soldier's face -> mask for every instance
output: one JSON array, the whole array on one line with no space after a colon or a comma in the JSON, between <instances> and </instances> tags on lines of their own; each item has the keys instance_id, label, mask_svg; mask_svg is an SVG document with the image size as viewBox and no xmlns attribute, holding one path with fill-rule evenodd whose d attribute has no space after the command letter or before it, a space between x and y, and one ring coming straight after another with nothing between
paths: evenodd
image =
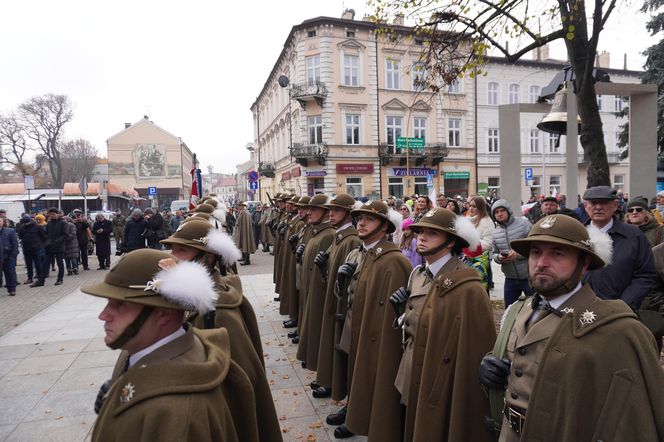
<instances>
[{"instance_id":1,"label":"soldier's face","mask_svg":"<svg viewBox=\"0 0 664 442\"><path fill-rule=\"evenodd\" d=\"M329 212L329 219L331 224L335 227L340 227L346 218L348 212L344 209L336 207L332 207Z\"/></svg>"},{"instance_id":2,"label":"soldier's face","mask_svg":"<svg viewBox=\"0 0 664 442\"><path fill-rule=\"evenodd\" d=\"M317 207L309 207L307 210L309 223L314 224L318 224L326 220L328 211L324 209Z\"/></svg>"},{"instance_id":3,"label":"soldier's face","mask_svg":"<svg viewBox=\"0 0 664 442\"><path fill-rule=\"evenodd\" d=\"M382 221L379 217L366 214L360 214L357 218L357 227L358 235L361 240L370 239L369 236L371 234L379 228L382 223Z\"/></svg>"},{"instance_id":4,"label":"soldier's face","mask_svg":"<svg viewBox=\"0 0 664 442\"><path fill-rule=\"evenodd\" d=\"M544 292L551 291L560 287L571 278L576 268L580 252L575 248L565 245L543 242L533 242L530 248L530 252L528 260L529 264L530 282L532 288L537 291Z\"/></svg>"},{"instance_id":5,"label":"soldier's face","mask_svg":"<svg viewBox=\"0 0 664 442\"><path fill-rule=\"evenodd\" d=\"M303 219L306 218L307 214L307 212L305 208L298 208L298 216Z\"/></svg>"},{"instance_id":6,"label":"soldier's face","mask_svg":"<svg viewBox=\"0 0 664 442\"><path fill-rule=\"evenodd\" d=\"M123 332L136 318L142 309L142 305L117 300L109 299L107 304L100 314L98 318L104 322L104 329L106 333L103 341L108 345L115 341Z\"/></svg>"},{"instance_id":7,"label":"soldier's face","mask_svg":"<svg viewBox=\"0 0 664 442\"><path fill-rule=\"evenodd\" d=\"M173 256L179 260L192 261L199 251L197 249L179 244L172 244L171 252Z\"/></svg>"},{"instance_id":8,"label":"soldier's face","mask_svg":"<svg viewBox=\"0 0 664 442\"><path fill-rule=\"evenodd\" d=\"M425 255L430 251L441 245L448 239L447 233L425 227L418 230L416 234L417 240L417 252L423 255Z\"/></svg>"}]
</instances>

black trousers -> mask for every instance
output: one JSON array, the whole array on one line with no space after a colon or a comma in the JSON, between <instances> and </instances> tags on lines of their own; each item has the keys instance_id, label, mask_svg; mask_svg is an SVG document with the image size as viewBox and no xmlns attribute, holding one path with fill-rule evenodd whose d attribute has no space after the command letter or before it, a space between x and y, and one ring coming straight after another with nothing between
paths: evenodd
<instances>
[{"instance_id":1,"label":"black trousers","mask_svg":"<svg viewBox=\"0 0 664 442\"><path fill-rule=\"evenodd\" d=\"M57 263L58 271L57 280L63 280L65 267L64 266L64 253L60 252L58 253L48 253L48 258L47 262L52 262L53 259Z\"/></svg>"},{"instance_id":2,"label":"black trousers","mask_svg":"<svg viewBox=\"0 0 664 442\"><path fill-rule=\"evenodd\" d=\"M80 261L83 266L84 269L89 269L88 260L88 246L87 242L84 244L79 243Z\"/></svg>"}]
</instances>

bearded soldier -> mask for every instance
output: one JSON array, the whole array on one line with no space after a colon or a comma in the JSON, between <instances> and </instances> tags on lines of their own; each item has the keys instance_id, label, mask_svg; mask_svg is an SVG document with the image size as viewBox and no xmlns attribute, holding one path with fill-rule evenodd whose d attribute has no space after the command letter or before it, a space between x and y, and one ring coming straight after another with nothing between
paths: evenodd
<instances>
[{"instance_id":1,"label":"bearded soldier","mask_svg":"<svg viewBox=\"0 0 664 442\"><path fill-rule=\"evenodd\" d=\"M260 440L268 441L281 440L281 432L269 386L264 369L263 351L254 310L248 300L243 296L241 282L237 275L227 274L227 267L240 258L240 252L226 233L215 228L203 221L195 220L185 224L170 237L161 243L172 246L172 255L179 260L194 261L206 267L213 278L218 296L214 310L203 315L197 315L193 320L194 326L200 328L225 328L230 336L232 358L247 374L252 382L255 394L257 417L260 423Z\"/></svg>"},{"instance_id":2,"label":"bearded soldier","mask_svg":"<svg viewBox=\"0 0 664 442\"><path fill-rule=\"evenodd\" d=\"M253 236L253 229L250 216L246 209L246 204L240 201L237 205L237 221L234 234L236 243L242 254L242 260L239 265L250 265L250 255L255 252L256 248Z\"/></svg>"},{"instance_id":3,"label":"bearded soldier","mask_svg":"<svg viewBox=\"0 0 664 442\"><path fill-rule=\"evenodd\" d=\"M444 208L435 208L430 210L416 223L409 227L417 236L417 252L426 260L426 265L417 266L411 274L408 285L397 290L389 299L399 316L398 323L403 328L404 350L395 384L401 395L401 402L406 408L404 441L491 441L494 436L484 429L484 418L489 410L489 403L475 375L477 367L486 353L490 351L495 340L495 327L492 307L477 271L464 264L458 257L463 248L475 249L481 243L477 231L468 219Z\"/></svg>"},{"instance_id":4,"label":"bearded soldier","mask_svg":"<svg viewBox=\"0 0 664 442\"><path fill-rule=\"evenodd\" d=\"M511 248L528 259L530 285L536 293L526 301L514 303L506 313L498 342L507 334L505 360L490 354L484 358L480 367L480 381L490 388L506 388L504 403L504 415L500 437L500 441L649 441L664 440L664 373L661 368L652 335L637 319L630 307L621 300L600 300L589 286L580 282L584 271L603 268L612 256L612 244L608 235L592 226L587 229L579 222L565 215L549 215L534 225L527 238L511 241Z\"/></svg>"},{"instance_id":5,"label":"bearded soldier","mask_svg":"<svg viewBox=\"0 0 664 442\"><path fill-rule=\"evenodd\" d=\"M333 243L327 250L321 250L317 255L314 261L320 268L326 282L321 324L321 335L319 343L316 381L311 385L314 397L321 398L332 396L334 400L341 401L346 395L345 389L336 388L333 392L333 380L335 376L342 379L337 384L345 384L347 369L347 355L342 352L335 351L335 347L339 342L343 323L338 320L337 314L342 312L337 310L338 301L334 290L338 268L343 264L350 251L359 247L360 243L356 230L351 222L350 213L353 208L359 208L362 204L355 201L353 197L342 192L336 196L325 206L329 208L329 217L330 223L336 230ZM343 358L337 370L333 375L334 366L333 361L336 356Z\"/></svg>"},{"instance_id":6,"label":"bearded soldier","mask_svg":"<svg viewBox=\"0 0 664 442\"><path fill-rule=\"evenodd\" d=\"M399 441L401 437L401 408L398 391L393 385L401 357L400 333L392 327L394 315L387 298L399 287L406 285L412 266L394 243L388 241L387 236L399 229L403 218L381 201L370 201L350 213L356 221L359 238L363 241L364 250L352 278L349 290L349 301L351 316L350 327L344 327L344 333L350 332L349 375L349 396L345 424L335 429L335 437L342 438L351 436L355 433L368 436L370 440L383 441Z\"/></svg>"},{"instance_id":7,"label":"bearded soldier","mask_svg":"<svg viewBox=\"0 0 664 442\"><path fill-rule=\"evenodd\" d=\"M161 269L160 261L171 258L169 253L151 249L139 249L124 256L107 274L103 282L82 287L84 293L109 299L99 318L104 321L105 343L113 349L122 349L111 380L102 386L95 408L99 415L93 430L92 441L141 440L180 441L184 440L221 441L258 440L258 426L252 386L247 374L232 360L228 333L223 329L199 331L183 323L185 309L203 314L212 309L217 298L213 280L205 268L194 262L183 262Z\"/></svg>"},{"instance_id":8,"label":"bearded soldier","mask_svg":"<svg viewBox=\"0 0 664 442\"><path fill-rule=\"evenodd\" d=\"M332 243L334 236L334 229L328 221L329 209L325 205L329 202L329 197L323 194L317 194L304 207L307 212L307 222L310 227L310 235L306 243L300 245L304 250L301 260L300 291L300 301L302 305L302 315L298 328L300 337L298 342L297 359L302 361L302 365L311 370L315 371L317 366L324 295L326 285L323 281L321 269L313 262L319 251L328 249Z\"/></svg>"}]
</instances>

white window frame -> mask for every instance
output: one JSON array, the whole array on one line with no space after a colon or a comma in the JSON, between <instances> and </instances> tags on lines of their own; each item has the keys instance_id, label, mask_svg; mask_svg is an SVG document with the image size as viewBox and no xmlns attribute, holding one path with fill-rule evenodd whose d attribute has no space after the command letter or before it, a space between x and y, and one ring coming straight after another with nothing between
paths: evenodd
<instances>
[{"instance_id":1,"label":"white window frame","mask_svg":"<svg viewBox=\"0 0 664 442\"><path fill-rule=\"evenodd\" d=\"M414 62L412 68L411 74L412 80L412 91L422 91L426 89L426 85L423 83L419 84L418 80L423 79L426 81L427 75L427 71L424 63L420 62Z\"/></svg>"},{"instance_id":2,"label":"white window frame","mask_svg":"<svg viewBox=\"0 0 664 442\"><path fill-rule=\"evenodd\" d=\"M345 127L344 132L345 136L344 140L344 144L351 145L360 145L361 127L361 114L355 114L349 113L345 115Z\"/></svg>"},{"instance_id":3,"label":"white window frame","mask_svg":"<svg viewBox=\"0 0 664 442\"><path fill-rule=\"evenodd\" d=\"M448 85L447 89L447 93L450 94L461 94L461 83L459 79L458 78L453 80L453 82Z\"/></svg>"},{"instance_id":4,"label":"white window frame","mask_svg":"<svg viewBox=\"0 0 664 442\"><path fill-rule=\"evenodd\" d=\"M529 88L529 102L532 103L537 103L541 93L541 89L540 86L536 85L531 85Z\"/></svg>"},{"instance_id":5,"label":"white window frame","mask_svg":"<svg viewBox=\"0 0 664 442\"><path fill-rule=\"evenodd\" d=\"M404 181L403 177L388 177L388 194L400 198L405 194ZM400 188L400 192L395 192L392 190L396 187Z\"/></svg>"},{"instance_id":6,"label":"white window frame","mask_svg":"<svg viewBox=\"0 0 664 442\"><path fill-rule=\"evenodd\" d=\"M558 139L558 134L549 133L547 139L548 143L548 152L551 154L559 154L560 152L560 145L556 146L556 143Z\"/></svg>"},{"instance_id":7,"label":"white window frame","mask_svg":"<svg viewBox=\"0 0 664 442\"><path fill-rule=\"evenodd\" d=\"M402 136L403 132L403 116L388 115L386 118L386 141L389 146L396 146L396 139ZM390 133L392 133L392 143L390 143Z\"/></svg>"},{"instance_id":8,"label":"white window frame","mask_svg":"<svg viewBox=\"0 0 664 442\"><path fill-rule=\"evenodd\" d=\"M529 153L532 154L539 154L540 152L540 131L537 129L531 129L529 132Z\"/></svg>"},{"instance_id":9,"label":"white window frame","mask_svg":"<svg viewBox=\"0 0 664 442\"><path fill-rule=\"evenodd\" d=\"M519 103L519 100L520 88L518 84L513 83L509 85L508 90L508 104L515 104Z\"/></svg>"},{"instance_id":10,"label":"white window frame","mask_svg":"<svg viewBox=\"0 0 664 442\"><path fill-rule=\"evenodd\" d=\"M617 190L623 190L625 185L625 175L621 174L618 174L613 176L613 188Z\"/></svg>"},{"instance_id":11,"label":"white window frame","mask_svg":"<svg viewBox=\"0 0 664 442\"><path fill-rule=\"evenodd\" d=\"M323 124L321 115L315 115L313 116L308 116L307 120L308 126L308 138L309 144L319 144L323 142L322 135Z\"/></svg>"},{"instance_id":12,"label":"white window frame","mask_svg":"<svg viewBox=\"0 0 664 442\"><path fill-rule=\"evenodd\" d=\"M343 70L344 74L343 79L343 84L346 86L359 86L359 77L360 73L359 69L360 63L360 59L359 55L353 54L343 54Z\"/></svg>"},{"instance_id":13,"label":"white window frame","mask_svg":"<svg viewBox=\"0 0 664 442\"><path fill-rule=\"evenodd\" d=\"M320 61L320 55L314 55L305 57L306 71L307 84L312 85L320 81L321 76Z\"/></svg>"},{"instance_id":14,"label":"white window frame","mask_svg":"<svg viewBox=\"0 0 664 442\"><path fill-rule=\"evenodd\" d=\"M448 147L461 147L461 128L462 124L460 118L448 118Z\"/></svg>"},{"instance_id":15,"label":"white window frame","mask_svg":"<svg viewBox=\"0 0 664 442\"><path fill-rule=\"evenodd\" d=\"M549 188L548 195L552 195L553 193L554 187L556 188L556 192L557 194L561 193L561 189L562 177L561 175L553 175L549 176ZM553 181L558 181L556 182Z\"/></svg>"},{"instance_id":16,"label":"white window frame","mask_svg":"<svg viewBox=\"0 0 664 442\"><path fill-rule=\"evenodd\" d=\"M623 96L614 96L614 112L621 112L623 109L625 105L625 101Z\"/></svg>"},{"instance_id":17,"label":"white window frame","mask_svg":"<svg viewBox=\"0 0 664 442\"><path fill-rule=\"evenodd\" d=\"M494 189L499 190L500 188L500 178L499 176L497 177L487 177L487 188L490 189ZM492 180L495 180L495 183L493 184L492 185Z\"/></svg>"},{"instance_id":18,"label":"white window frame","mask_svg":"<svg viewBox=\"0 0 664 442\"><path fill-rule=\"evenodd\" d=\"M400 65L401 61L394 59L388 58L385 60L386 74L385 85L387 89L400 90Z\"/></svg>"},{"instance_id":19,"label":"white window frame","mask_svg":"<svg viewBox=\"0 0 664 442\"><path fill-rule=\"evenodd\" d=\"M427 123L427 119L428 118L424 117L417 116L413 118L413 136L416 138L422 138L426 141Z\"/></svg>"},{"instance_id":20,"label":"white window frame","mask_svg":"<svg viewBox=\"0 0 664 442\"><path fill-rule=\"evenodd\" d=\"M531 195L538 196L542 194L542 177L539 175L534 175L532 181L531 185L529 186L531 194Z\"/></svg>"},{"instance_id":21,"label":"white window frame","mask_svg":"<svg viewBox=\"0 0 664 442\"><path fill-rule=\"evenodd\" d=\"M500 103L499 97L500 93L500 87L498 82L489 82L487 85L487 105L499 105Z\"/></svg>"},{"instance_id":22,"label":"white window frame","mask_svg":"<svg viewBox=\"0 0 664 442\"><path fill-rule=\"evenodd\" d=\"M364 195L362 177L353 176L349 176L345 178L346 189L346 193L354 197L360 197ZM352 189L360 189L358 191Z\"/></svg>"},{"instance_id":23,"label":"white window frame","mask_svg":"<svg viewBox=\"0 0 664 442\"><path fill-rule=\"evenodd\" d=\"M500 153L499 136L499 129L495 128L489 128L487 132L487 152L490 154L495 154Z\"/></svg>"},{"instance_id":24,"label":"white window frame","mask_svg":"<svg viewBox=\"0 0 664 442\"><path fill-rule=\"evenodd\" d=\"M414 179L414 190L415 194L422 195L428 195L427 181L427 177L425 176L415 176ZM423 191L422 192L418 192L418 188Z\"/></svg>"}]
</instances>

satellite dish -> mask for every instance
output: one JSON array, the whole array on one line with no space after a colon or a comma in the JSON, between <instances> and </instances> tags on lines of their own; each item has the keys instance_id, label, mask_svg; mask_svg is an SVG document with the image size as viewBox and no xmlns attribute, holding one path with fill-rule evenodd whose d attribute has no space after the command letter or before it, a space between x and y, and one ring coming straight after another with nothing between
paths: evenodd
<instances>
[{"instance_id":1,"label":"satellite dish","mask_svg":"<svg viewBox=\"0 0 664 442\"><path fill-rule=\"evenodd\" d=\"M283 88L288 86L289 84L289 79L287 76L283 75L278 78L278 84Z\"/></svg>"}]
</instances>

